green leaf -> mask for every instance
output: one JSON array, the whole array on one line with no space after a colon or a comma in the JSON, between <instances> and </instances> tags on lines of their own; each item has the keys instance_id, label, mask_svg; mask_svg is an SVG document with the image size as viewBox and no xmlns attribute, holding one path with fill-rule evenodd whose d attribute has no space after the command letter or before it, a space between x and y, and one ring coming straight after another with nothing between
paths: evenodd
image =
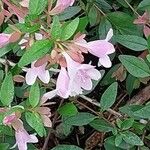
<instances>
[{"instance_id":1,"label":"green leaf","mask_svg":"<svg viewBox=\"0 0 150 150\"><path fill-rule=\"evenodd\" d=\"M25 112L25 117L28 124L34 129L35 129L35 130L38 134L38 135L42 137L46 135L46 132L43 125L43 122L40 116L38 115L40 114L28 112Z\"/></svg>"},{"instance_id":2,"label":"green leaf","mask_svg":"<svg viewBox=\"0 0 150 150\"><path fill-rule=\"evenodd\" d=\"M98 16L98 12L97 9L93 6L91 7L90 8L90 9L88 13L88 17L90 25L92 26L96 25L98 18L97 20Z\"/></svg>"},{"instance_id":3,"label":"green leaf","mask_svg":"<svg viewBox=\"0 0 150 150\"><path fill-rule=\"evenodd\" d=\"M80 126L87 125L88 124L96 118L97 117L89 113L83 113L85 112L81 113L78 113L78 114L74 116L68 117L64 120L64 123L68 125Z\"/></svg>"},{"instance_id":4,"label":"green leaf","mask_svg":"<svg viewBox=\"0 0 150 150\"><path fill-rule=\"evenodd\" d=\"M43 56L48 52L50 51L52 46L52 42L51 42L48 40L39 40L41 41L36 41L24 54L20 60L18 64L19 67L25 67L23 66L27 65Z\"/></svg>"},{"instance_id":5,"label":"green leaf","mask_svg":"<svg viewBox=\"0 0 150 150\"><path fill-rule=\"evenodd\" d=\"M106 110L111 107L114 103L116 99L117 94L117 90L118 86L117 82L115 82L111 84L106 90L103 94L101 98L100 105L102 109L102 110Z\"/></svg>"},{"instance_id":6,"label":"green leaf","mask_svg":"<svg viewBox=\"0 0 150 150\"><path fill-rule=\"evenodd\" d=\"M117 11L119 12L115 12L107 14L107 16L110 21L114 26L121 34L136 35L141 35L142 33L141 31L140 33L137 26L133 24L134 18L130 16L126 13L121 12Z\"/></svg>"},{"instance_id":7,"label":"green leaf","mask_svg":"<svg viewBox=\"0 0 150 150\"><path fill-rule=\"evenodd\" d=\"M121 125L121 129L123 130L127 130L127 129L131 128L134 122L134 119L133 118L129 118L125 120L124 120Z\"/></svg>"},{"instance_id":8,"label":"green leaf","mask_svg":"<svg viewBox=\"0 0 150 150\"><path fill-rule=\"evenodd\" d=\"M26 33L33 33L39 30L41 25L39 24L35 24L31 25L26 23L23 24L19 23L17 24L16 25L16 26L21 32Z\"/></svg>"},{"instance_id":9,"label":"green leaf","mask_svg":"<svg viewBox=\"0 0 150 150\"><path fill-rule=\"evenodd\" d=\"M109 28L112 28L111 24L106 18L102 18L101 22L100 22L98 30L99 34L99 38L101 39L105 39L109 30L111 29Z\"/></svg>"},{"instance_id":10,"label":"green leaf","mask_svg":"<svg viewBox=\"0 0 150 150\"><path fill-rule=\"evenodd\" d=\"M51 150L84 150L78 147L79 146L72 145L59 145L55 147Z\"/></svg>"},{"instance_id":11,"label":"green leaf","mask_svg":"<svg viewBox=\"0 0 150 150\"><path fill-rule=\"evenodd\" d=\"M37 106L39 102L40 98L40 91L38 83L36 83L38 82L34 83L31 87L29 95L29 102L33 108L34 107Z\"/></svg>"},{"instance_id":12,"label":"green leaf","mask_svg":"<svg viewBox=\"0 0 150 150\"><path fill-rule=\"evenodd\" d=\"M44 10L47 4L47 0L30 0L29 5L29 14L33 14L40 15Z\"/></svg>"},{"instance_id":13,"label":"green leaf","mask_svg":"<svg viewBox=\"0 0 150 150\"><path fill-rule=\"evenodd\" d=\"M135 77L130 74L129 74L126 80L126 88L129 95L132 95L130 94L134 91L133 90L139 87L140 83L139 79Z\"/></svg>"},{"instance_id":14,"label":"green leaf","mask_svg":"<svg viewBox=\"0 0 150 150\"><path fill-rule=\"evenodd\" d=\"M142 0L138 6L138 9L143 10L145 11L146 9L150 10L150 1L148 0Z\"/></svg>"},{"instance_id":15,"label":"green leaf","mask_svg":"<svg viewBox=\"0 0 150 150\"><path fill-rule=\"evenodd\" d=\"M122 143L123 137L121 134L117 134L115 140L115 144L117 147Z\"/></svg>"},{"instance_id":16,"label":"green leaf","mask_svg":"<svg viewBox=\"0 0 150 150\"><path fill-rule=\"evenodd\" d=\"M105 120L103 118L100 118L96 119L91 122L90 123L89 125L95 129L100 132L109 132L114 130L113 126Z\"/></svg>"},{"instance_id":17,"label":"green leaf","mask_svg":"<svg viewBox=\"0 0 150 150\"><path fill-rule=\"evenodd\" d=\"M106 150L128 150L133 147L132 145L128 144L123 141L122 142L118 147L116 146L115 145L115 136L111 136L111 137L106 138L104 145L104 146Z\"/></svg>"},{"instance_id":18,"label":"green leaf","mask_svg":"<svg viewBox=\"0 0 150 150\"><path fill-rule=\"evenodd\" d=\"M62 31L61 36L62 34L61 38L63 41L67 40L72 37L78 27L79 23L79 18L76 18L73 20L68 24L64 27L63 26Z\"/></svg>"},{"instance_id":19,"label":"green leaf","mask_svg":"<svg viewBox=\"0 0 150 150\"><path fill-rule=\"evenodd\" d=\"M78 112L78 111L76 107L73 103L68 103L64 105L58 109L59 114L61 114L63 116L73 116L77 114Z\"/></svg>"},{"instance_id":20,"label":"green leaf","mask_svg":"<svg viewBox=\"0 0 150 150\"><path fill-rule=\"evenodd\" d=\"M14 94L14 85L12 77L12 75L13 74L9 73L5 76L5 78L2 84L0 94L0 99L4 106L6 106L10 105L13 100Z\"/></svg>"},{"instance_id":21,"label":"green leaf","mask_svg":"<svg viewBox=\"0 0 150 150\"><path fill-rule=\"evenodd\" d=\"M4 56L6 54L12 50L13 50L14 44L14 43L10 44L9 44L4 47L0 48L0 57Z\"/></svg>"},{"instance_id":22,"label":"green leaf","mask_svg":"<svg viewBox=\"0 0 150 150\"><path fill-rule=\"evenodd\" d=\"M79 6L71 6L73 7L69 7L63 11L64 12L59 15L59 20L61 21L66 20L71 18L77 14L81 11L81 7Z\"/></svg>"},{"instance_id":23,"label":"green leaf","mask_svg":"<svg viewBox=\"0 0 150 150\"><path fill-rule=\"evenodd\" d=\"M126 132L121 133L123 137L123 140L127 143L133 145L142 146L143 144L142 140L135 134L134 133L129 131L124 131Z\"/></svg>"},{"instance_id":24,"label":"green leaf","mask_svg":"<svg viewBox=\"0 0 150 150\"><path fill-rule=\"evenodd\" d=\"M134 112L134 115L140 117L141 118L150 119L150 104L147 105L140 109Z\"/></svg>"},{"instance_id":25,"label":"green leaf","mask_svg":"<svg viewBox=\"0 0 150 150\"><path fill-rule=\"evenodd\" d=\"M125 67L129 73L136 77L140 77L138 78L142 77L140 78L149 77L150 75L150 70L148 66L143 59L135 57L136 56L125 55L121 55L120 54L119 59Z\"/></svg>"},{"instance_id":26,"label":"green leaf","mask_svg":"<svg viewBox=\"0 0 150 150\"><path fill-rule=\"evenodd\" d=\"M137 51L142 51L147 49L148 48L147 41L143 38L138 36L132 35L116 35L115 38L117 42L126 47L132 50Z\"/></svg>"},{"instance_id":27,"label":"green leaf","mask_svg":"<svg viewBox=\"0 0 150 150\"><path fill-rule=\"evenodd\" d=\"M53 39L59 39L61 34L61 24L60 24L58 16L54 16L53 19L53 21L51 29L51 35Z\"/></svg>"},{"instance_id":28,"label":"green leaf","mask_svg":"<svg viewBox=\"0 0 150 150\"><path fill-rule=\"evenodd\" d=\"M135 117L134 112L135 112L143 108L143 106L141 105L126 105L124 106L120 108L119 107L119 111L129 116L139 120L141 118L136 116Z\"/></svg>"},{"instance_id":29,"label":"green leaf","mask_svg":"<svg viewBox=\"0 0 150 150\"><path fill-rule=\"evenodd\" d=\"M9 144L7 143L0 143L0 150L8 150L9 148Z\"/></svg>"}]
</instances>

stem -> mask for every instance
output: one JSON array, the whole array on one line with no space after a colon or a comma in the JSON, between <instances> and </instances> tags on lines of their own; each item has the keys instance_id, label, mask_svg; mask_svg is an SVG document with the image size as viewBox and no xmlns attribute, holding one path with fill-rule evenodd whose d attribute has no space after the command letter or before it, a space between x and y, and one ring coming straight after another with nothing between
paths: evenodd
<instances>
[{"instance_id":1,"label":"stem","mask_svg":"<svg viewBox=\"0 0 150 150\"><path fill-rule=\"evenodd\" d=\"M86 96L82 95L80 95L81 98L85 100L98 107L100 107L100 103L99 103L92 99ZM112 114L118 117L123 117L121 113L120 115L120 113L113 110L109 108L107 111Z\"/></svg>"},{"instance_id":2,"label":"stem","mask_svg":"<svg viewBox=\"0 0 150 150\"><path fill-rule=\"evenodd\" d=\"M134 13L135 15L140 16L138 12L133 8L127 0L124 0L125 2L130 8Z\"/></svg>"},{"instance_id":3,"label":"stem","mask_svg":"<svg viewBox=\"0 0 150 150\"><path fill-rule=\"evenodd\" d=\"M98 9L100 13L104 16L106 16L106 14L95 4L94 3L94 7Z\"/></svg>"}]
</instances>

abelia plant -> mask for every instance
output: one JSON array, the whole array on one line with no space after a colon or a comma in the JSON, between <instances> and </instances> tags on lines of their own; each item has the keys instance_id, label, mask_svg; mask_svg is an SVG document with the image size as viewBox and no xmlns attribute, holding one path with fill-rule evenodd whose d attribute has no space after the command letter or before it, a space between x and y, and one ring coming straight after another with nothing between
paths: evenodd
<instances>
[{"instance_id":1,"label":"abelia plant","mask_svg":"<svg viewBox=\"0 0 150 150\"><path fill-rule=\"evenodd\" d=\"M136 2L132 0L61 0L1 0L0 3L0 91L0 137L0 150L14 149L23 150L32 150L39 149L46 150L50 149L55 150L95 150L99 149L114 150L133 150L137 149L142 150L146 150L150 148L149 143L150 136L149 129L149 101L150 57L149 51L150 47L150 4L149 0L139 0Z\"/></svg>"}]
</instances>

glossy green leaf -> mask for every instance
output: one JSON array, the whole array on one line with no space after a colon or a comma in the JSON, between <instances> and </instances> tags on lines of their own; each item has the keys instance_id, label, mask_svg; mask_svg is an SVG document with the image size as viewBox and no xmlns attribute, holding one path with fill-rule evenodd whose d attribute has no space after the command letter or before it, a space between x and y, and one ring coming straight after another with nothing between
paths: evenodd
<instances>
[{"instance_id":1,"label":"glossy green leaf","mask_svg":"<svg viewBox=\"0 0 150 150\"><path fill-rule=\"evenodd\" d=\"M52 38L57 39L59 39L61 34L61 24L60 24L58 16L54 16L53 19L53 21L51 29L51 34Z\"/></svg>"},{"instance_id":2,"label":"glossy green leaf","mask_svg":"<svg viewBox=\"0 0 150 150\"><path fill-rule=\"evenodd\" d=\"M59 20L61 21L66 20L71 18L77 14L81 11L81 8L78 6L71 6L73 7L69 7L65 10L64 11L64 12L59 15Z\"/></svg>"},{"instance_id":3,"label":"glossy green leaf","mask_svg":"<svg viewBox=\"0 0 150 150\"><path fill-rule=\"evenodd\" d=\"M98 119L93 120L89 125L95 129L100 132L109 132L113 130L114 129L112 125L102 118L98 118Z\"/></svg>"},{"instance_id":4,"label":"glossy green leaf","mask_svg":"<svg viewBox=\"0 0 150 150\"><path fill-rule=\"evenodd\" d=\"M110 30L111 27L112 29L111 23L105 18L103 18L100 23L99 26L98 30L99 34L99 38L101 39L105 39L109 30Z\"/></svg>"},{"instance_id":5,"label":"glossy green leaf","mask_svg":"<svg viewBox=\"0 0 150 150\"><path fill-rule=\"evenodd\" d=\"M117 11L119 12L113 12L108 14L107 16L114 27L122 34L133 35L140 35L143 33L141 32L140 32L137 26L133 24L134 18L128 15L127 13L121 12Z\"/></svg>"},{"instance_id":6,"label":"glossy green leaf","mask_svg":"<svg viewBox=\"0 0 150 150\"><path fill-rule=\"evenodd\" d=\"M29 5L29 14L33 14L40 15L44 10L47 4L47 0L30 0Z\"/></svg>"},{"instance_id":7,"label":"glossy green leaf","mask_svg":"<svg viewBox=\"0 0 150 150\"><path fill-rule=\"evenodd\" d=\"M135 134L133 132L129 131L126 131L122 133L123 139L126 143L133 145L135 145L142 146L143 144L142 140Z\"/></svg>"},{"instance_id":8,"label":"glossy green leaf","mask_svg":"<svg viewBox=\"0 0 150 150\"><path fill-rule=\"evenodd\" d=\"M21 58L18 64L19 67L22 67L29 64L34 61L38 59L46 54L51 51L52 44L53 43L48 40L39 40L41 41L36 41L24 54Z\"/></svg>"},{"instance_id":9,"label":"glossy green leaf","mask_svg":"<svg viewBox=\"0 0 150 150\"><path fill-rule=\"evenodd\" d=\"M73 116L69 117L67 117L64 121L64 123L69 125L80 126L87 125L88 124L96 118L97 117L89 113L80 112L82 113L79 113Z\"/></svg>"},{"instance_id":10,"label":"glossy green leaf","mask_svg":"<svg viewBox=\"0 0 150 150\"><path fill-rule=\"evenodd\" d=\"M147 42L144 38L133 35L116 35L115 38L117 42L126 47L132 50L137 51L142 51L147 49L148 47Z\"/></svg>"},{"instance_id":11,"label":"glossy green leaf","mask_svg":"<svg viewBox=\"0 0 150 150\"><path fill-rule=\"evenodd\" d=\"M77 30L79 23L79 18L76 18L73 20L68 24L64 27L62 29L61 38L63 41L67 40L72 37L76 30Z\"/></svg>"},{"instance_id":12,"label":"glossy green leaf","mask_svg":"<svg viewBox=\"0 0 150 150\"><path fill-rule=\"evenodd\" d=\"M0 94L0 99L4 106L6 106L10 105L13 100L14 94L14 85L12 77L12 75L13 74L9 73L5 76L5 78L2 84Z\"/></svg>"},{"instance_id":13,"label":"glossy green leaf","mask_svg":"<svg viewBox=\"0 0 150 150\"><path fill-rule=\"evenodd\" d=\"M43 122L40 116L38 116L40 115L36 113L26 112L25 115L26 120L29 125L38 133L38 135L42 137L45 136L46 132L43 125Z\"/></svg>"},{"instance_id":14,"label":"glossy green leaf","mask_svg":"<svg viewBox=\"0 0 150 150\"><path fill-rule=\"evenodd\" d=\"M150 104L147 105L140 109L134 112L134 115L139 117L142 118L149 119L150 117Z\"/></svg>"},{"instance_id":15,"label":"glossy green leaf","mask_svg":"<svg viewBox=\"0 0 150 150\"><path fill-rule=\"evenodd\" d=\"M102 109L102 110L106 110L111 107L114 103L116 99L118 86L117 82L115 82L111 84L106 90L103 94L100 101L100 105Z\"/></svg>"},{"instance_id":16,"label":"glossy green leaf","mask_svg":"<svg viewBox=\"0 0 150 150\"><path fill-rule=\"evenodd\" d=\"M146 9L150 10L150 1L148 0L142 0L138 6L138 9L143 10L145 11Z\"/></svg>"},{"instance_id":17,"label":"glossy green leaf","mask_svg":"<svg viewBox=\"0 0 150 150\"><path fill-rule=\"evenodd\" d=\"M121 134L117 134L115 140L115 144L117 147L122 143L123 137Z\"/></svg>"},{"instance_id":18,"label":"glossy green leaf","mask_svg":"<svg viewBox=\"0 0 150 150\"><path fill-rule=\"evenodd\" d=\"M68 103L62 106L58 109L59 114L61 114L63 116L73 116L77 114L78 112L77 108L76 107L73 103Z\"/></svg>"},{"instance_id":19,"label":"glossy green leaf","mask_svg":"<svg viewBox=\"0 0 150 150\"><path fill-rule=\"evenodd\" d=\"M121 127L122 130L126 130L132 127L133 123L134 123L134 119L133 118L129 118L127 119L126 119L122 122Z\"/></svg>"},{"instance_id":20,"label":"glossy green leaf","mask_svg":"<svg viewBox=\"0 0 150 150\"><path fill-rule=\"evenodd\" d=\"M142 78L150 76L150 71L149 67L145 62L143 59L133 56L127 55L121 55L120 54L119 59L121 62L125 67L130 74L136 77L140 77Z\"/></svg>"},{"instance_id":21,"label":"glossy green leaf","mask_svg":"<svg viewBox=\"0 0 150 150\"><path fill-rule=\"evenodd\" d=\"M36 83L38 82L34 83L31 87L29 95L29 102L33 108L34 107L37 106L39 102L40 98L40 89L38 83Z\"/></svg>"}]
</instances>

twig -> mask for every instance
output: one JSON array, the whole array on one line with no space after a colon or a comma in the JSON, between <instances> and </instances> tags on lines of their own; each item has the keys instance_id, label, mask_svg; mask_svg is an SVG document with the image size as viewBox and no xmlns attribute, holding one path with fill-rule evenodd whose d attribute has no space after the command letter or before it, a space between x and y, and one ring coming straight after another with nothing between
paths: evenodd
<instances>
[{"instance_id":1,"label":"twig","mask_svg":"<svg viewBox=\"0 0 150 150\"><path fill-rule=\"evenodd\" d=\"M92 99L84 95L80 95L81 98L85 100L98 107L100 107L100 103L99 103ZM113 110L109 108L107 111L112 114L118 117L123 117L121 113L120 115L120 113Z\"/></svg>"},{"instance_id":2,"label":"twig","mask_svg":"<svg viewBox=\"0 0 150 150\"><path fill-rule=\"evenodd\" d=\"M51 134L51 127L50 129L44 143L42 150L47 150L49 148L47 147ZM53 119L52 124L52 128L53 128L55 123L57 119L59 114L57 113L59 112L56 112ZM59 107L63 104L64 100L65 99L62 99L59 105Z\"/></svg>"},{"instance_id":3,"label":"twig","mask_svg":"<svg viewBox=\"0 0 150 150\"><path fill-rule=\"evenodd\" d=\"M150 98L150 84L143 89L136 95L128 101L128 104L143 104L149 100Z\"/></svg>"},{"instance_id":4,"label":"twig","mask_svg":"<svg viewBox=\"0 0 150 150\"><path fill-rule=\"evenodd\" d=\"M125 2L130 8L134 13L135 14L138 16L140 16L138 12L133 8L127 0L124 0Z\"/></svg>"}]
</instances>

